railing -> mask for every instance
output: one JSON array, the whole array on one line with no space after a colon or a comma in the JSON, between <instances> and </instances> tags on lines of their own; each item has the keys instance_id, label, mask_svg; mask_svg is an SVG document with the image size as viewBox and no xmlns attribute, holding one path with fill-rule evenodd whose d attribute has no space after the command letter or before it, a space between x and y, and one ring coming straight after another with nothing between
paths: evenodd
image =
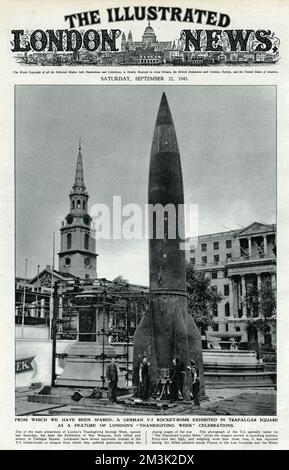
<instances>
[{"instance_id":1,"label":"railing","mask_svg":"<svg viewBox=\"0 0 289 470\"><path fill-rule=\"evenodd\" d=\"M128 336L126 332L116 333L115 332L109 333L100 331L94 332L90 332L80 333L76 330L63 330L56 333L58 340L76 340L86 342L84 341L92 342L96 342L98 338L103 338L107 337L110 343L116 342L128 344L133 344L133 334L130 333Z\"/></svg>"},{"instance_id":2,"label":"railing","mask_svg":"<svg viewBox=\"0 0 289 470\"><path fill-rule=\"evenodd\" d=\"M226 263L226 261L218 261L220 262L206 263L194 264L194 267L199 268L209 268L224 267Z\"/></svg>"},{"instance_id":3,"label":"railing","mask_svg":"<svg viewBox=\"0 0 289 470\"><path fill-rule=\"evenodd\" d=\"M15 324L17 325L21 325L22 323L22 318L23 320L23 324L26 325L48 325L49 323L49 319L43 318L26 316L22 317L22 315L15 315Z\"/></svg>"},{"instance_id":4,"label":"railing","mask_svg":"<svg viewBox=\"0 0 289 470\"><path fill-rule=\"evenodd\" d=\"M237 262L252 261L254 261L262 259L275 261L276 259L275 255L273 253L271 254L266 254L268 255L262 254L254 255L248 256L250 255L245 255L238 257L230 258L223 260L221 260L218 262L202 263L194 264L194 267L198 269L203 268L209 268L224 267L227 265L233 264Z\"/></svg>"},{"instance_id":5,"label":"railing","mask_svg":"<svg viewBox=\"0 0 289 470\"><path fill-rule=\"evenodd\" d=\"M237 262L248 261L255 261L261 259L266 259L271 260L269 259L275 260L276 258L274 254L269 254L265 255L264 253L259 253L261 254L254 255L248 256L250 255L245 255L238 257L231 258L227 260L227 262L228 264Z\"/></svg>"}]
</instances>

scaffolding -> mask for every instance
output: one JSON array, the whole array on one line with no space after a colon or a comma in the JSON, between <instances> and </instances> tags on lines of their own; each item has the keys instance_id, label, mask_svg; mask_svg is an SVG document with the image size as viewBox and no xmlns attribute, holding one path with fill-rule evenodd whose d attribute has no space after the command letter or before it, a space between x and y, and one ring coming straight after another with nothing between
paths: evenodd
<instances>
[{"instance_id":1,"label":"scaffolding","mask_svg":"<svg viewBox=\"0 0 289 470\"><path fill-rule=\"evenodd\" d=\"M57 340L68 339L79 341L102 342L102 354L94 359L102 363L102 388L105 388L105 366L108 358L105 352L107 343L119 350L120 345L124 345L121 352L116 352L114 355L120 363L121 372L125 372L125 379L127 387L131 384L132 364L130 357L130 350L133 346L133 338L135 330L149 305L149 293L143 291L137 292L132 290L128 284L112 285L103 281L96 285L81 285L77 281L71 289L59 294L57 282L55 284L53 298L52 338L53 342L52 367L52 385L55 384L56 377L55 370L56 357L65 359L66 354L57 354L56 349ZM88 330L84 331L80 324L80 318L86 318ZM61 303L61 315L59 315L59 307Z\"/></svg>"}]
</instances>

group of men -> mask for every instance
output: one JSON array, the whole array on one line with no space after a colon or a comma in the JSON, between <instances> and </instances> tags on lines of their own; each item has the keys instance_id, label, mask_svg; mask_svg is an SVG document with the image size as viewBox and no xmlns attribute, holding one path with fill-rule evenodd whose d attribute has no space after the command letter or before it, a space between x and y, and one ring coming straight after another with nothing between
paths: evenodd
<instances>
[{"instance_id":1,"label":"group of men","mask_svg":"<svg viewBox=\"0 0 289 470\"><path fill-rule=\"evenodd\" d=\"M171 368L169 377L170 381L170 400L173 402L179 400L180 398L189 403L192 397L195 406L200 406L200 385L199 372L195 362L196 361L190 360L186 367L183 360L175 357Z\"/></svg>"},{"instance_id":2,"label":"group of men","mask_svg":"<svg viewBox=\"0 0 289 470\"><path fill-rule=\"evenodd\" d=\"M150 381L149 369L150 365L145 355L139 360L137 375L138 389L136 393L138 397L146 400L151 396L158 396L161 398L169 398L172 403L181 399L187 402L191 401L192 397L195 406L200 406L199 390L200 386L199 373L194 361L190 360L186 367L183 360L176 357L173 360L172 365L167 374L164 374L157 385L156 393L153 392ZM111 361L106 370L106 375L108 383L108 396L111 402L116 403L117 399L117 385L119 376L117 367L115 357L111 357Z\"/></svg>"}]
</instances>

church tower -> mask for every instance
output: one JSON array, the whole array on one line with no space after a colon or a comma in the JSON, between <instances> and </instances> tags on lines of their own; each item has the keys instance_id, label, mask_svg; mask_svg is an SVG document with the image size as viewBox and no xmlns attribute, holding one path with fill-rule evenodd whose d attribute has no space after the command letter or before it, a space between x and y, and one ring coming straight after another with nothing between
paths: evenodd
<instances>
[{"instance_id":1,"label":"church tower","mask_svg":"<svg viewBox=\"0 0 289 470\"><path fill-rule=\"evenodd\" d=\"M61 237L61 241L60 252L58 253L59 259L59 272L64 273L70 273L82 279L94 279L97 277L96 270L96 261L97 255L95 252L95 240L91 226L92 219L88 213L88 194L84 183L81 147L81 143L79 143L79 151L77 159L75 181L69 196L70 200L70 212L65 218L60 229Z\"/></svg>"}]
</instances>

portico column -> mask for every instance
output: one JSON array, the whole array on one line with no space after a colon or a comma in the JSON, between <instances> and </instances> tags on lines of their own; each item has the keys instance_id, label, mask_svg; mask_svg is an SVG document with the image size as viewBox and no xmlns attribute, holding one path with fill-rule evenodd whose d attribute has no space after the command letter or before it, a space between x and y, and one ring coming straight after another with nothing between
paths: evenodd
<instances>
[{"instance_id":1,"label":"portico column","mask_svg":"<svg viewBox=\"0 0 289 470\"><path fill-rule=\"evenodd\" d=\"M45 318L45 301L46 300L42 299L40 301L40 318Z\"/></svg>"},{"instance_id":2,"label":"portico column","mask_svg":"<svg viewBox=\"0 0 289 470\"><path fill-rule=\"evenodd\" d=\"M59 297L59 319L62 319L63 315L62 316L63 310L63 299L61 295Z\"/></svg>"},{"instance_id":3,"label":"portico column","mask_svg":"<svg viewBox=\"0 0 289 470\"><path fill-rule=\"evenodd\" d=\"M230 308L229 314L229 318L234 318L234 298L233 285L233 281L232 277L230 277L229 294L229 310Z\"/></svg>"},{"instance_id":4,"label":"portico column","mask_svg":"<svg viewBox=\"0 0 289 470\"><path fill-rule=\"evenodd\" d=\"M235 280L234 280L232 276L231 281L232 297L233 313L233 317L236 318L238 317L238 299L237 288Z\"/></svg>"},{"instance_id":5,"label":"portico column","mask_svg":"<svg viewBox=\"0 0 289 470\"><path fill-rule=\"evenodd\" d=\"M248 241L248 249L249 257L251 257L252 253L252 246L251 239L249 236Z\"/></svg>"},{"instance_id":6,"label":"portico column","mask_svg":"<svg viewBox=\"0 0 289 470\"><path fill-rule=\"evenodd\" d=\"M245 276L243 275L241 276L242 292L242 318L244 318L248 315L245 314L247 313L246 304L245 297L246 299L246 287Z\"/></svg>"},{"instance_id":7,"label":"portico column","mask_svg":"<svg viewBox=\"0 0 289 470\"><path fill-rule=\"evenodd\" d=\"M239 315L239 310L240 310L242 306L241 303L242 299L241 292L241 283L239 279L239 277L237 283L238 300L238 317Z\"/></svg>"},{"instance_id":8,"label":"portico column","mask_svg":"<svg viewBox=\"0 0 289 470\"><path fill-rule=\"evenodd\" d=\"M263 237L264 251L264 255L266 258L267 254L267 236L265 235Z\"/></svg>"},{"instance_id":9,"label":"portico column","mask_svg":"<svg viewBox=\"0 0 289 470\"><path fill-rule=\"evenodd\" d=\"M261 274L257 274L257 287L259 293L260 291L262 282L261 279ZM258 310L258 317L260 316L260 312Z\"/></svg>"}]
</instances>

